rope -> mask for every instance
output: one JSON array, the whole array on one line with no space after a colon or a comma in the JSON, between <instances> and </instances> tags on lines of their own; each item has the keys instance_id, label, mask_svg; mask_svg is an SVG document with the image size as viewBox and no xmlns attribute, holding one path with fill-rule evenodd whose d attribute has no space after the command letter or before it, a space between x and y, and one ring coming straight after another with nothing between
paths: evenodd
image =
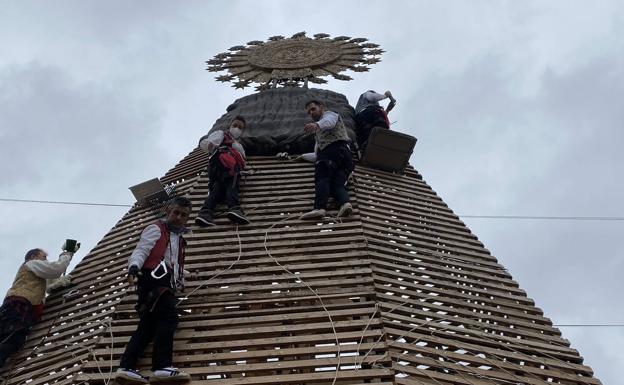
<instances>
[{"instance_id":1,"label":"rope","mask_svg":"<svg viewBox=\"0 0 624 385\"><path fill-rule=\"evenodd\" d=\"M294 214L274 223L266 230L264 238L264 248L268 256L280 267L289 274L295 277L298 281L304 285L316 296L329 319L336 341L337 353L336 352L337 360L336 369L332 385L336 384L341 363L341 350L339 338L335 326L334 322L329 311L325 305L322 299L314 289L303 280L303 279L292 272L280 263L270 252L267 245L268 234L270 230L280 223L300 215L298 214Z\"/></svg>"},{"instance_id":2,"label":"rope","mask_svg":"<svg viewBox=\"0 0 624 385\"><path fill-rule=\"evenodd\" d=\"M356 371L360 369L358 369L358 364L357 359L359 355L361 345L362 345L365 333L376 314L378 310L378 304L375 304L375 310L371 316L370 316L368 321L364 329L363 330L357 347L356 354L354 357L354 366ZM377 344L375 343L371 348L371 349ZM360 366L361 364L363 361L361 361Z\"/></svg>"},{"instance_id":3,"label":"rope","mask_svg":"<svg viewBox=\"0 0 624 385\"><path fill-rule=\"evenodd\" d=\"M208 284L211 281L232 268L234 265L240 261L242 254L242 242L239 231L239 227L238 224L235 228L236 234L238 241L239 247L238 256L236 260L225 269L220 271L212 276L208 279L204 281L187 295L179 299L176 305L177 308L180 304L184 301L189 299L191 295L192 295L201 288Z\"/></svg>"}]
</instances>

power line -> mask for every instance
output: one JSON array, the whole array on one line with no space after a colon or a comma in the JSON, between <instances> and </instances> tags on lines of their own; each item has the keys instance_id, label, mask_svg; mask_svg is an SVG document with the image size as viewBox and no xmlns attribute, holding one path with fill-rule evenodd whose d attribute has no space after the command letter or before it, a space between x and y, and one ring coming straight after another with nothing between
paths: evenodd
<instances>
[{"instance_id":1,"label":"power line","mask_svg":"<svg viewBox=\"0 0 624 385\"><path fill-rule=\"evenodd\" d=\"M122 204L99 203L87 202L60 201L42 200L12 199L14 198L0 198L0 201L9 202L31 203L52 204L74 205L91 206L95 206L118 207L132 207L132 205Z\"/></svg>"},{"instance_id":2,"label":"power line","mask_svg":"<svg viewBox=\"0 0 624 385\"><path fill-rule=\"evenodd\" d=\"M534 216L512 215L459 215L458 213L458 217L463 218L490 219L526 219L549 220L571 220L594 221L623 221L624 217L616 216Z\"/></svg>"},{"instance_id":3,"label":"power line","mask_svg":"<svg viewBox=\"0 0 624 385\"><path fill-rule=\"evenodd\" d=\"M559 327L624 327L624 324L555 324L552 326Z\"/></svg>"},{"instance_id":4,"label":"power line","mask_svg":"<svg viewBox=\"0 0 624 385\"><path fill-rule=\"evenodd\" d=\"M466 215L458 214L457 216L461 218L484 219L501 219L542 220L566 220L589 221L624 221L624 217L618 216L540 216L518 215ZM91 202L59 201L45 200L14 199L13 198L0 198L0 201L7 202L32 203L47 204L79 205L86 206L122 207L131 207L134 205L122 204L103 203Z\"/></svg>"}]
</instances>

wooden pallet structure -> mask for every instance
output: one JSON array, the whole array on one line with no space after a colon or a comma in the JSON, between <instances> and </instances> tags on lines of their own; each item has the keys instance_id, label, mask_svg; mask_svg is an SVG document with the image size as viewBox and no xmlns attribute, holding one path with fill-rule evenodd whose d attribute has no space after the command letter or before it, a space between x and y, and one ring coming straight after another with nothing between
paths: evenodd
<instances>
[{"instance_id":1,"label":"wooden pallet structure","mask_svg":"<svg viewBox=\"0 0 624 385\"><path fill-rule=\"evenodd\" d=\"M248 160L253 173L244 179L241 189L241 202L252 224L237 228L225 218L217 218L217 228L197 229L188 237L187 269L191 272L174 345L174 364L192 375L192 384L215 385L275 384L489 385L494 384L600 384L578 353L482 244L411 167L402 176L358 165L349 188L355 214L341 220L331 216L319 221L301 221L298 216L312 207L314 165L255 155ZM75 287L51 295L42 321L34 327L24 348L9 363L6 384L108 384L138 319L133 307L136 295L126 282L127 260L145 226L161 216L160 208L135 206L121 219L71 273ZM194 202L194 216L208 192L205 171L207 156L196 148L160 180ZM150 347L141 366L149 369ZM77 296L63 298L68 290L77 290Z\"/></svg>"}]
</instances>

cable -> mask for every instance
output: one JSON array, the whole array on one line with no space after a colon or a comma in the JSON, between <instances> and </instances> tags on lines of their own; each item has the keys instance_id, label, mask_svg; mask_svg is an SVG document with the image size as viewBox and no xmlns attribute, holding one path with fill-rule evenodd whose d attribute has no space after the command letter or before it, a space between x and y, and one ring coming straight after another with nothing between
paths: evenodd
<instances>
[{"instance_id":1,"label":"cable","mask_svg":"<svg viewBox=\"0 0 624 385\"><path fill-rule=\"evenodd\" d=\"M292 275L298 283L300 283L307 287L318 300L321 306L327 315L334 334L337 350L336 356L337 360L336 368L333 381L332 381L331 385L335 385L338 378L341 365L341 349L340 342L334 321L333 320L330 313L320 295L307 283L299 276L280 263L270 252L267 243L270 231L277 225L283 222L300 216L300 214L295 214L288 216L283 219L272 224L265 232L263 245L266 253L274 262L277 265L288 274Z\"/></svg>"},{"instance_id":2,"label":"cable","mask_svg":"<svg viewBox=\"0 0 624 385\"><path fill-rule=\"evenodd\" d=\"M233 266L241 260L242 252L242 242L239 231L239 225L236 225L235 229L238 241L239 248L238 252L238 256L236 260L232 263L225 269L218 272L206 280L205 280L187 295L180 298L176 304L176 308L184 301L188 300L190 296L203 287L211 281L232 268Z\"/></svg>"},{"instance_id":3,"label":"cable","mask_svg":"<svg viewBox=\"0 0 624 385\"><path fill-rule=\"evenodd\" d=\"M118 207L131 207L134 205L120 204L99 203L87 202L60 201L42 200L32 200L22 199L4 198L0 198L0 201L7 202L33 203L54 204L72 205L95 206Z\"/></svg>"},{"instance_id":4,"label":"cable","mask_svg":"<svg viewBox=\"0 0 624 385\"><path fill-rule=\"evenodd\" d=\"M553 324L554 327L624 327L624 324Z\"/></svg>"},{"instance_id":5,"label":"cable","mask_svg":"<svg viewBox=\"0 0 624 385\"><path fill-rule=\"evenodd\" d=\"M489 219L527 219L550 220L571 220L594 221L624 221L624 217L616 216L534 216L512 215L462 215L458 214L457 216L461 218Z\"/></svg>"},{"instance_id":6,"label":"cable","mask_svg":"<svg viewBox=\"0 0 624 385\"><path fill-rule=\"evenodd\" d=\"M466 215L458 214L457 216L461 218L484 219L509 219L532 220L565 220L588 221L624 221L624 216L542 216L520 215ZM133 207L133 205L92 202L61 201L43 200L34 200L7 198L0 198L0 202L38 203L43 204L53 204L74 205L89 206L112 207Z\"/></svg>"}]
</instances>

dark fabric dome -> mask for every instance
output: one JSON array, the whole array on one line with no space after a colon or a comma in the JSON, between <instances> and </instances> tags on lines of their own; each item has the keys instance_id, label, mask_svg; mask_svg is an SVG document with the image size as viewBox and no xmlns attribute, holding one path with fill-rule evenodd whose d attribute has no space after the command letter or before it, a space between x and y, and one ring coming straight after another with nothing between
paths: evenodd
<instances>
[{"instance_id":1,"label":"dark fabric dome","mask_svg":"<svg viewBox=\"0 0 624 385\"><path fill-rule=\"evenodd\" d=\"M341 116L352 140L355 140L355 132L354 109L349 104L347 98L343 95L329 90L298 88L300 87L285 87L266 90L238 99L227 108L227 112L216 121L210 131L227 129L231 121L235 116L240 115L244 117L247 123L241 139L246 151L247 155L274 155L279 152L287 152L293 154L312 152L314 147L314 135L305 134L303 127L305 123L312 121L305 112L304 107L306 102L313 99L323 102L328 108Z\"/></svg>"}]
</instances>

